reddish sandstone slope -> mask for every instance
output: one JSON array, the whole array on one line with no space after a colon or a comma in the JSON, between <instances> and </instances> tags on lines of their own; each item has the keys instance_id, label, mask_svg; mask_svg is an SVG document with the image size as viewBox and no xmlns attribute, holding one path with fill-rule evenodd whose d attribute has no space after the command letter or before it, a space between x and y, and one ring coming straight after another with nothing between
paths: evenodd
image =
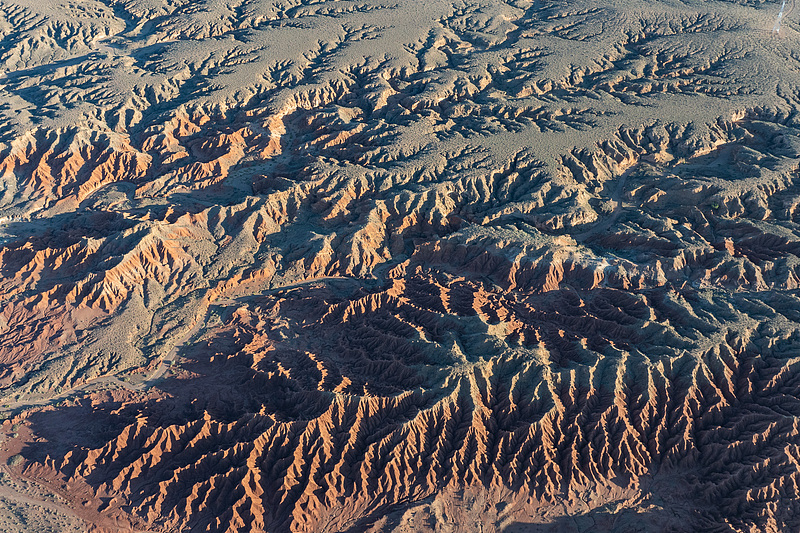
<instances>
[{"instance_id":1,"label":"reddish sandstone slope","mask_svg":"<svg viewBox=\"0 0 800 533\"><path fill-rule=\"evenodd\" d=\"M0 10L0 221L0 385L4 414L0 495L19 495L22 481L60 500L57 509L99 531L733 531L791 531L800 527L799 465L800 214L797 35L788 15L779 34L770 33L777 7L760 2L503 2L261 1L199 2L94 0L69 6L1 0Z\"/></svg>"}]
</instances>

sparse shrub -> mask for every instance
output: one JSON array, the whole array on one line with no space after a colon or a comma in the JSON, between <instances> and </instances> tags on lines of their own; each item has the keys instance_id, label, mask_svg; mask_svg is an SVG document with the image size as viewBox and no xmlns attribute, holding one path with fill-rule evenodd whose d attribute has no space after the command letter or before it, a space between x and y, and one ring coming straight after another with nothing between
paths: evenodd
<instances>
[{"instance_id":1,"label":"sparse shrub","mask_svg":"<svg viewBox=\"0 0 800 533\"><path fill-rule=\"evenodd\" d=\"M601 214L606 215L611 214L614 210L614 203L610 200L605 200L598 205L598 210Z\"/></svg>"}]
</instances>

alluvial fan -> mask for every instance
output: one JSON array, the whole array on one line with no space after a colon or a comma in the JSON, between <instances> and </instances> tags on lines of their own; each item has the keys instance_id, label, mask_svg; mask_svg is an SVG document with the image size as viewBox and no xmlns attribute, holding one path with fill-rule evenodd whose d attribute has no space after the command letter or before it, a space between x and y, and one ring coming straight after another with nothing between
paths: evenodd
<instances>
[{"instance_id":1,"label":"alluvial fan","mask_svg":"<svg viewBox=\"0 0 800 533\"><path fill-rule=\"evenodd\" d=\"M301 532L794 531L800 529L800 38L793 4L743 0L467 1L301 0L0 0L0 413L0 529L7 531Z\"/></svg>"}]
</instances>

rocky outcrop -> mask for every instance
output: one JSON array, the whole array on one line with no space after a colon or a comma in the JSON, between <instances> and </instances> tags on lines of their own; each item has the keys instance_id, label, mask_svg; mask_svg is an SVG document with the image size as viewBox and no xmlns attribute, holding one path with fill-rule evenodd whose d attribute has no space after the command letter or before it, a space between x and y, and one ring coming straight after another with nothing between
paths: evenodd
<instances>
[{"instance_id":1,"label":"rocky outcrop","mask_svg":"<svg viewBox=\"0 0 800 533\"><path fill-rule=\"evenodd\" d=\"M465 2L158 2L0 3L0 246L0 385L11 473L64 497L97 532L123 528L171 531L467 531L563 530L567 521L609 529L637 525L659 531L789 531L797 528L796 352L800 263L796 39L790 24L771 36L767 4L748 2L683 3L645 2Z\"/></svg>"}]
</instances>

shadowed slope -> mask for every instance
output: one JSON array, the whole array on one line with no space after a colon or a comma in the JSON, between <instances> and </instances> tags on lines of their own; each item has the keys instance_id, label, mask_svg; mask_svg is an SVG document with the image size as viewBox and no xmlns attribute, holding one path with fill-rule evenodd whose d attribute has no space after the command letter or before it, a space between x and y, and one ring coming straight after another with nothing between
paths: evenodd
<instances>
[{"instance_id":1,"label":"shadowed slope","mask_svg":"<svg viewBox=\"0 0 800 533\"><path fill-rule=\"evenodd\" d=\"M10 472L59 494L99 529L113 523L160 531L520 531L648 526L677 531L786 531L797 527L797 353L800 275L796 27L787 14L779 37L769 34L777 6L764 2L614 2L152 1L129 0L69 4L0 1L0 95L0 312L0 386L9 420L4 426Z\"/></svg>"}]
</instances>

